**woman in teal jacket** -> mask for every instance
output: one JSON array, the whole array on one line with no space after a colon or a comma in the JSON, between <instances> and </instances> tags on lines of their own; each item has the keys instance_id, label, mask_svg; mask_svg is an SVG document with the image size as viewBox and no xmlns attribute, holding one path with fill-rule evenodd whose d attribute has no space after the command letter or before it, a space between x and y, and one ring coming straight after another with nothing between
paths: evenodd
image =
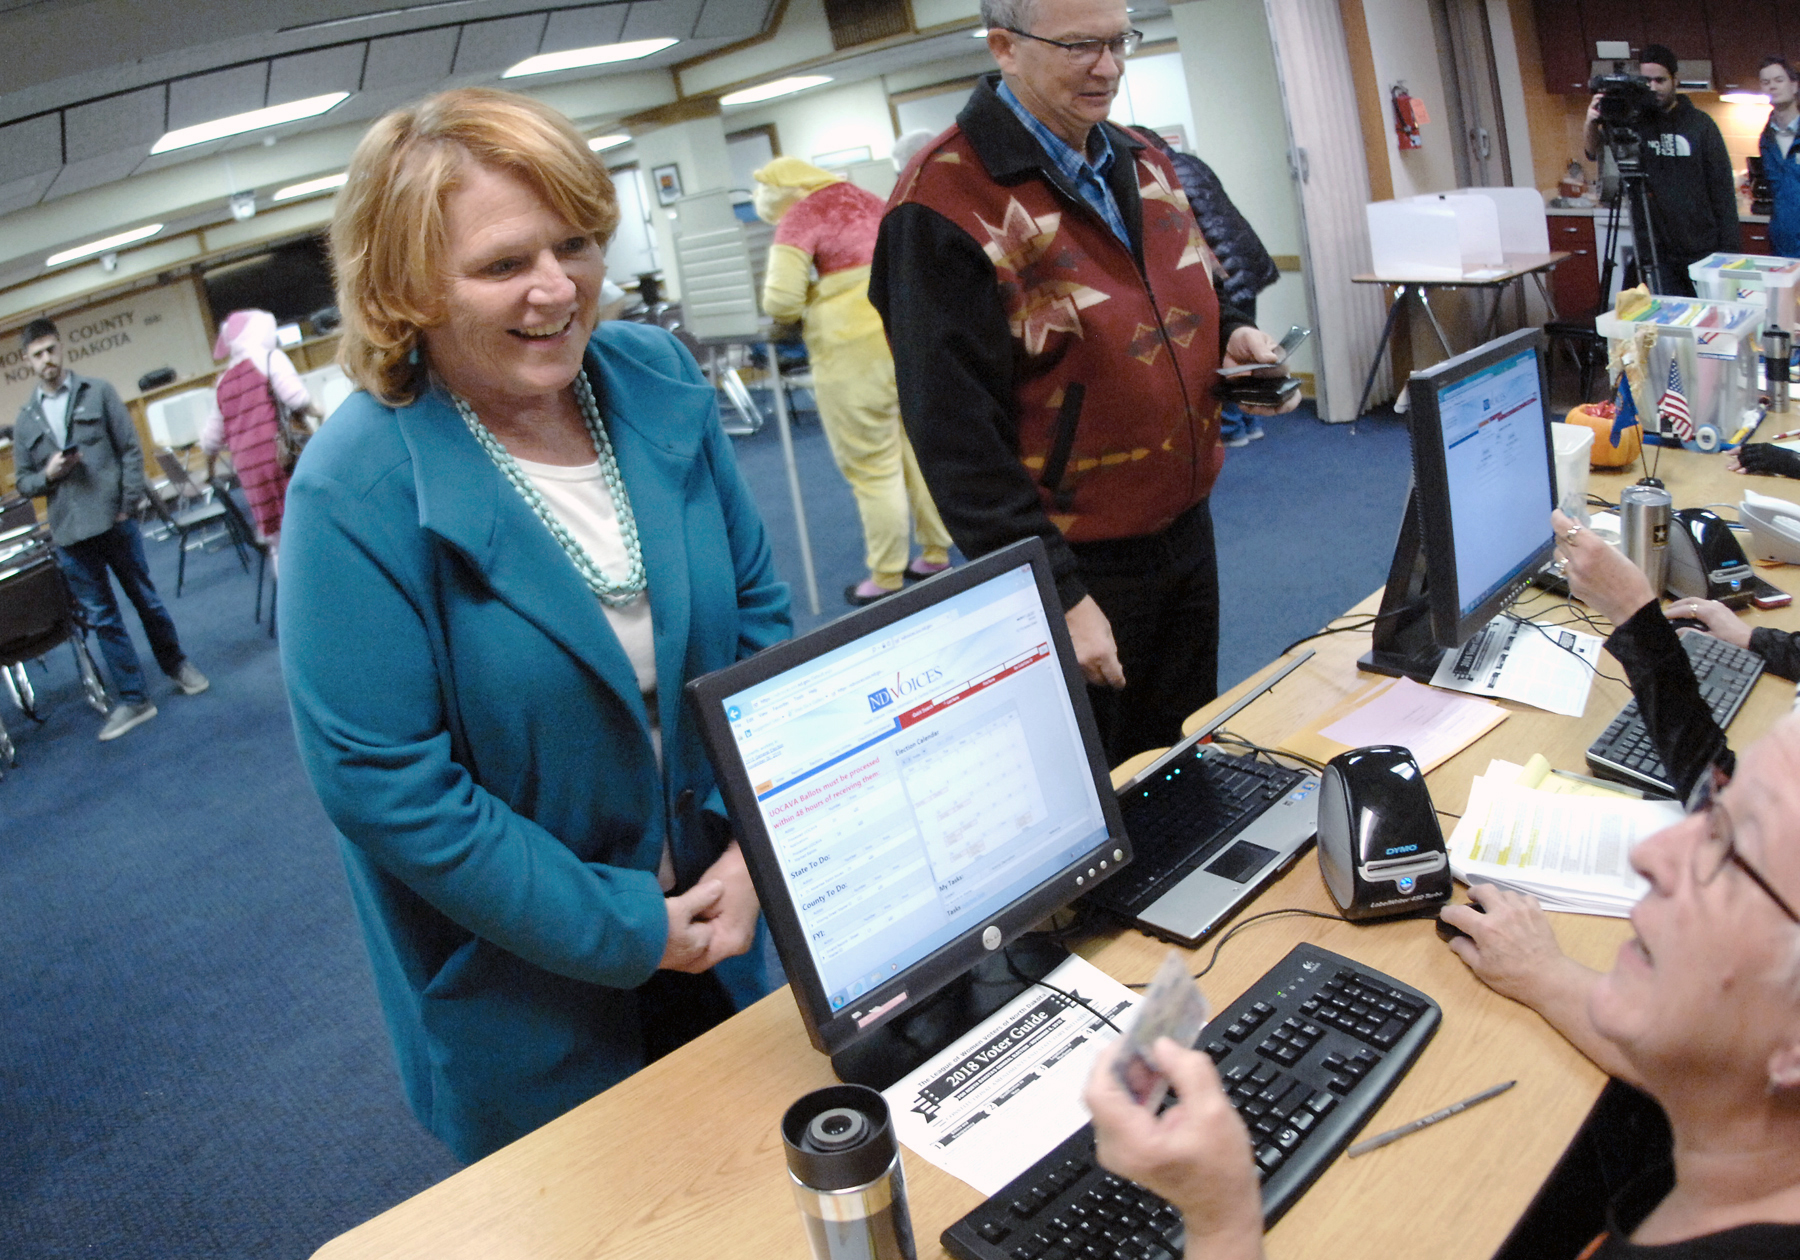
<instances>
[{"instance_id":1,"label":"woman in teal jacket","mask_svg":"<svg viewBox=\"0 0 1800 1260\"><path fill-rule=\"evenodd\" d=\"M445 94L378 122L359 149L332 228L348 369L363 385L311 442L288 491L280 604L281 649L303 762L343 842L350 883L412 1109L461 1158L473 1161L577 1105L769 987L755 902L682 692L685 681L754 653L789 634L788 599L717 417L714 395L683 348L660 329L611 322L592 334L600 249L617 218L605 173L566 120L524 97L475 90ZM559 488L597 468L615 517L608 546ZM414 221L393 222L398 189L422 189Z\"/></svg>"}]
</instances>

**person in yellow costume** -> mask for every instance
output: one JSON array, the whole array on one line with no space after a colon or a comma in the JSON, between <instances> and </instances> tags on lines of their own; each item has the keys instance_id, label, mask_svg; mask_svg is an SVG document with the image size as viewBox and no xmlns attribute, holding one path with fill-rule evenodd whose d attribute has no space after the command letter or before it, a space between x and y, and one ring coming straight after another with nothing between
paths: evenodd
<instances>
[{"instance_id":1,"label":"person in yellow costume","mask_svg":"<svg viewBox=\"0 0 1800 1260\"><path fill-rule=\"evenodd\" d=\"M777 228L769 256L763 298L764 311L779 322L801 321L821 421L836 463L854 493L863 528L868 578L845 589L848 603L861 606L900 589L907 578L923 578L947 568L950 537L931 498L901 423L893 363L882 323L867 297L869 267L885 203L873 194L799 158L782 157L754 172L756 214ZM909 563L909 532L916 531L922 557Z\"/></svg>"}]
</instances>

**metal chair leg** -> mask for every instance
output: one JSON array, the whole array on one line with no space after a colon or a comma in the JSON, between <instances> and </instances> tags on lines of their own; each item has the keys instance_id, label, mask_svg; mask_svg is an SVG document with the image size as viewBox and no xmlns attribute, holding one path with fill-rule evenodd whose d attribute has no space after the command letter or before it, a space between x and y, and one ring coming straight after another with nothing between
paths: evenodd
<instances>
[{"instance_id":1,"label":"metal chair leg","mask_svg":"<svg viewBox=\"0 0 1800 1260\"><path fill-rule=\"evenodd\" d=\"M17 707L35 722L41 724L44 720L36 711L35 694L22 662L0 668L0 677L4 678L7 690Z\"/></svg>"},{"instance_id":2,"label":"metal chair leg","mask_svg":"<svg viewBox=\"0 0 1800 1260\"><path fill-rule=\"evenodd\" d=\"M17 763L16 748L3 722L0 720L0 757L4 759L9 766L16 767Z\"/></svg>"},{"instance_id":3,"label":"metal chair leg","mask_svg":"<svg viewBox=\"0 0 1800 1260\"><path fill-rule=\"evenodd\" d=\"M71 636L70 642L76 661L86 699L90 706L103 716L110 712L111 704L108 692L82 636L78 634Z\"/></svg>"}]
</instances>

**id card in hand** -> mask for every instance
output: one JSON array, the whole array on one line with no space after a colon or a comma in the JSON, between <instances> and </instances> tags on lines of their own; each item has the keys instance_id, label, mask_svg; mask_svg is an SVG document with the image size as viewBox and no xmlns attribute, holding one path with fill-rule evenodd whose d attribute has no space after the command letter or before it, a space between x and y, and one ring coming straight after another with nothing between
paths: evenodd
<instances>
[{"instance_id":1,"label":"id card in hand","mask_svg":"<svg viewBox=\"0 0 1800 1260\"><path fill-rule=\"evenodd\" d=\"M1155 1067L1149 1051L1158 1038L1167 1036L1183 1047L1192 1047L1210 1016L1210 1006L1200 988L1189 975L1187 961L1177 951L1169 950L1138 1011L1134 1023L1124 1034L1112 1067L1121 1083L1135 1101L1154 1110L1160 1107L1170 1087L1166 1077Z\"/></svg>"}]
</instances>

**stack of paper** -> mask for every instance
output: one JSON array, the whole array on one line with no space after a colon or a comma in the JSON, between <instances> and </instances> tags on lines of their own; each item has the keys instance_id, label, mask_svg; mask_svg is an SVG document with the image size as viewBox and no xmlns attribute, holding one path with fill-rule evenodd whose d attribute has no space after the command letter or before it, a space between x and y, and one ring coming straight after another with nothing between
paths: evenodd
<instances>
[{"instance_id":1,"label":"stack of paper","mask_svg":"<svg viewBox=\"0 0 1800 1260\"><path fill-rule=\"evenodd\" d=\"M1541 625L1502 614L1483 627L1459 650L1446 652L1431 682L1434 686L1468 693L1510 699L1559 714L1578 717L1584 713L1603 640L1598 636L1556 625Z\"/></svg>"},{"instance_id":2,"label":"stack of paper","mask_svg":"<svg viewBox=\"0 0 1800 1260\"><path fill-rule=\"evenodd\" d=\"M1353 748L1387 743L1409 749L1423 771L1431 771L1503 721L1508 712L1491 702L1445 693L1403 678L1378 680L1365 686L1310 725L1283 738L1281 748L1323 762Z\"/></svg>"},{"instance_id":3,"label":"stack of paper","mask_svg":"<svg viewBox=\"0 0 1800 1260\"><path fill-rule=\"evenodd\" d=\"M1547 910L1625 917L1647 889L1645 881L1630 868L1629 855L1639 841L1681 818L1683 812L1674 802L1566 794L1519 782L1521 767L1496 760L1473 782L1465 811L1448 843L1453 875L1467 883L1491 883L1536 896Z\"/></svg>"}]
</instances>

